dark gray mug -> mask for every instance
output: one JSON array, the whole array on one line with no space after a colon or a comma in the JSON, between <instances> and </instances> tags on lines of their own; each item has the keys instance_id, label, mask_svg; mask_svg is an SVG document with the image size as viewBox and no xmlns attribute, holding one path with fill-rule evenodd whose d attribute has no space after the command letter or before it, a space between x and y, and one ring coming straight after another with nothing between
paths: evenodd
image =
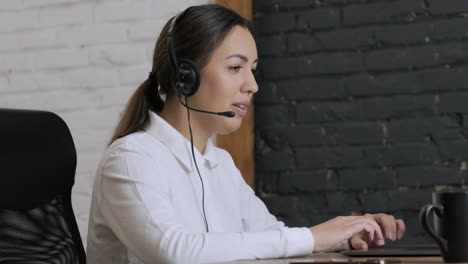
<instances>
[{"instance_id":1,"label":"dark gray mug","mask_svg":"<svg viewBox=\"0 0 468 264\"><path fill-rule=\"evenodd\" d=\"M468 262L468 191L463 190L455 191L448 191L434 192L432 195L433 204L428 204L421 209L420 216L420 221L425 231L436 241L440 248L445 262ZM434 228L430 227L429 222L430 217L433 217L434 223Z\"/></svg>"}]
</instances>

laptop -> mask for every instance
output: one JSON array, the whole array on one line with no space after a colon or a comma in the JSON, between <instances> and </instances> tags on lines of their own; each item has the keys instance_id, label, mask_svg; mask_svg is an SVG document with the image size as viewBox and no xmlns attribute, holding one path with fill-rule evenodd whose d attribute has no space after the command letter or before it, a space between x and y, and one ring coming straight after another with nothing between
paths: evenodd
<instances>
[{"instance_id":1,"label":"laptop","mask_svg":"<svg viewBox=\"0 0 468 264\"><path fill-rule=\"evenodd\" d=\"M353 257L371 257L394 256L441 256L441 251L437 245L393 245L388 247L370 248L367 250L349 250L341 252L343 255Z\"/></svg>"}]
</instances>

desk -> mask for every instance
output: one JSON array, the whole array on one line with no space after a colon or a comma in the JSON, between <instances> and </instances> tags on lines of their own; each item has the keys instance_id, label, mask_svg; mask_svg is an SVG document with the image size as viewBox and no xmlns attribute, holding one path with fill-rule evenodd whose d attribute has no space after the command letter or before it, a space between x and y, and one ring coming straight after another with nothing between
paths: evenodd
<instances>
[{"instance_id":1,"label":"desk","mask_svg":"<svg viewBox=\"0 0 468 264\"><path fill-rule=\"evenodd\" d=\"M228 262L223 262L223 264L279 264L302 263L343 263L366 263L365 260L387 260L387 262L380 262L383 263L388 264L392 263L399 264L428 263L426 264L435 263L444 263L441 257L387 257L377 258L371 257L367 258L355 257L350 257L344 256L339 253L319 253L317 254L313 254L305 257L297 258L277 259L255 260L248 260ZM377 261L369 263L376 264L381 264Z\"/></svg>"}]
</instances>

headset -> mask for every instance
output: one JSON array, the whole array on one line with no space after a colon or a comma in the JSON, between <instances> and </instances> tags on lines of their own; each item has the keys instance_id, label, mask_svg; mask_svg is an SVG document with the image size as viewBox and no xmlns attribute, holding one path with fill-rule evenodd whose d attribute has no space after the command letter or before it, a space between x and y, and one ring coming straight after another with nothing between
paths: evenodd
<instances>
[{"instance_id":1,"label":"headset","mask_svg":"<svg viewBox=\"0 0 468 264\"><path fill-rule=\"evenodd\" d=\"M200 83L200 74L197 66L192 60L183 58L184 59L178 59L175 53L173 45L173 37L176 25L178 20L185 12L184 10L183 12L174 17L171 22L167 35L167 42L168 54L170 62L176 72L176 88L181 95L188 97L194 95L197 91L199 87Z\"/></svg>"},{"instance_id":2,"label":"headset","mask_svg":"<svg viewBox=\"0 0 468 264\"><path fill-rule=\"evenodd\" d=\"M215 112L193 108L188 105L187 101L187 97L193 96L199 89L201 76L199 70L197 66L192 60L184 58L179 59L177 58L173 44L173 40L174 32L176 28L178 20L187 11L183 11L183 12L175 16L172 20L169 28L167 34L167 45L169 61L176 72L175 80L176 84L176 88L180 102L188 109L198 112L219 115L232 118L236 114L232 111ZM181 100L180 95L185 96L185 103Z\"/></svg>"},{"instance_id":3,"label":"headset","mask_svg":"<svg viewBox=\"0 0 468 264\"><path fill-rule=\"evenodd\" d=\"M193 137L190 119L190 110L203 113L219 115L231 118L235 116L235 112L231 111L215 112L193 108L188 105L188 97L193 96L198 91L200 84L200 79L201 79L199 70L197 66L192 60L184 58L177 58L173 44L173 37L179 18L185 14L186 10L172 18L167 34L167 43L168 55L171 66L173 67L176 73L175 79L176 85L177 96L180 102L187 110L188 121L192 156L202 187L202 209L206 232L209 232L209 228L205 211L204 190L204 184L195 156L193 142ZM158 73L149 72L149 80L158 84ZM180 98L184 97L184 101Z\"/></svg>"},{"instance_id":4,"label":"headset","mask_svg":"<svg viewBox=\"0 0 468 264\"><path fill-rule=\"evenodd\" d=\"M179 17L185 13L185 11L173 17L167 35L167 40L168 56L171 64L176 72L176 76L175 76L177 95L181 104L187 108L188 121L192 156L202 187L202 204L203 218L206 232L209 232L209 228L205 211L204 190L204 184L195 156L193 142L193 137L190 119L190 109L197 110L188 106L188 97L194 95L198 89L200 84L200 76L198 68L192 60L186 59L182 59L178 60L173 45L173 38L175 27ZM181 95L183 95L185 99L185 103L180 99ZM200 112L204 112L208 113L209 111L198 110Z\"/></svg>"}]
</instances>

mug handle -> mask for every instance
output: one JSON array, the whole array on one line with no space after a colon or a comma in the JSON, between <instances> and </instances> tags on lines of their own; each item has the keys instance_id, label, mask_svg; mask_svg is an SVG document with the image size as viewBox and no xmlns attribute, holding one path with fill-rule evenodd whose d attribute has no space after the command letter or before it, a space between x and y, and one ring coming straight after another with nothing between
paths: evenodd
<instances>
[{"instance_id":1,"label":"mug handle","mask_svg":"<svg viewBox=\"0 0 468 264\"><path fill-rule=\"evenodd\" d=\"M424 230L436 241L440 248L443 256L444 256L444 260L447 253L448 251L445 240L438 236L428 224L429 218L433 212L439 217L442 218L443 216L443 208L441 205L427 204L421 209L419 217L420 222L422 225Z\"/></svg>"}]
</instances>

